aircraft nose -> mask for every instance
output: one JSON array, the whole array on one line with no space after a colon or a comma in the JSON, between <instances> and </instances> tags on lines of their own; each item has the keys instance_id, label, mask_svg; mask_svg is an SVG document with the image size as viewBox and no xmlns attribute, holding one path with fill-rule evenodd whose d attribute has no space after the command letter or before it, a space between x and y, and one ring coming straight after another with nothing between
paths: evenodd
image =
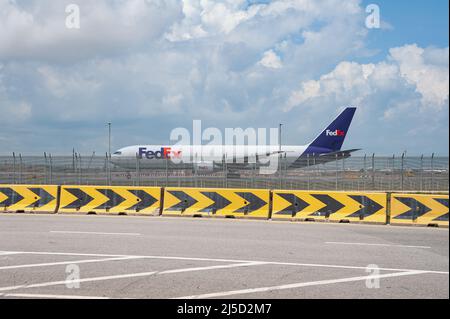
<instances>
[{"instance_id":1,"label":"aircraft nose","mask_svg":"<svg viewBox=\"0 0 450 319\"><path fill-rule=\"evenodd\" d=\"M122 152L121 151L117 151L112 154L111 155L111 159L118 159L122 156Z\"/></svg>"}]
</instances>

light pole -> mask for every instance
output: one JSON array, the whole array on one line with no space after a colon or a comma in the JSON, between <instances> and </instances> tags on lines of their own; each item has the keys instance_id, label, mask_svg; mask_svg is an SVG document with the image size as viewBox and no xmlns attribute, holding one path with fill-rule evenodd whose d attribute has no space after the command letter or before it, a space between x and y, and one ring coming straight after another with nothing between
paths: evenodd
<instances>
[{"instance_id":1,"label":"light pole","mask_svg":"<svg viewBox=\"0 0 450 319\"><path fill-rule=\"evenodd\" d=\"M111 124L113 123L109 122L107 123L108 127L108 154L110 158L111 155Z\"/></svg>"},{"instance_id":2,"label":"light pole","mask_svg":"<svg viewBox=\"0 0 450 319\"><path fill-rule=\"evenodd\" d=\"M107 177L108 181L108 185L111 185L111 167L110 163L111 157L111 122L109 122L107 123L108 127L108 145L107 164L107 169L108 175Z\"/></svg>"},{"instance_id":3,"label":"light pole","mask_svg":"<svg viewBox=\"0 0 450 319\"><path fill-rule=\"evenodd\" d=\"M281 134L282 132L282 128L283 124L280 123L279 126L279 151L281 155L282 147L282 138Z\"/></svg>"},{"instance_id":4,"label":"light pole","mask_svg":"<svg viewBox=\"0 0 450 319\"><path fill-rule=\"evenodd\" d=\"M283 124L280 123L279 126L279 161L278 165L279 175L279 188L282 189L282 167L281 163L282 159L282 128Z\"/></svg>"}]
</instances>

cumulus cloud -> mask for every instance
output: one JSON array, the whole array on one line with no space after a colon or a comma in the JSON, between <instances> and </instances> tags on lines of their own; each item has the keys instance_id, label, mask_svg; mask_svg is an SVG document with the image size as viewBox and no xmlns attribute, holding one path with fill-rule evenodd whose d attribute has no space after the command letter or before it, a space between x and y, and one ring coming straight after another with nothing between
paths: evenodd
<instances>
[{"instance_id":1,"label":"cumulus cloud","mask_svg":"<svg viewBox=\"0 0 450 319\"><path fill-rule=\"evenodd\" d=\"M26 59L65 62L71 62L81 59L118 54L157 39L162 36L181 14L180 2L174 0L156 1L138 0L119 0L115 1L101 0L96 1L82 0L75 1L80 9L80 29L67 29L65 22L68 15L64 9L72 2L47 0L39 1L24 1L0 0L0 59Z\"/></svg>"},{"instance_id":2,"label":"cumulus cloud","mask_svg":"<svg viewBox=\"0 0 450 319\"><path fill-rule=\"evenodd\" d=\"M405 45L390 50L385 60L377 63L340 62L332 71L319 76L317 80L301 81L299 87L291 92L282 109L287 114L305 114L309 117L320 117L333 112L337 106L353 105L359 107L351 131L358 132L351 137L358 147L370 145L372 149L389 149L393 152L407 149L414 154L421 152L440 152L445 155L448 151L448 118L449 106L448 73L448 49L421 48L416 45ZM305 133L314 127L303 124L299 131Z\"/></svg>"},{"instance_id":3,"label":"cumulus cloud","mask_svg":"<svg viewBox=\"0 0 450 319\"><path fill-rule=\"evenodd\" d=\"M332 96L338 101L350 104L358 105L366 103L373 96L387 91L391 92L393 88L400 91L392 95L393 99L403 92L414 90L420 97L420 104L422 109L440 110L448 107L449 95L449 86L448 49L421 48L414 44L390 49L390 54L385 61L375 64L361 64L353 62L340 62L334 70L321 76L319 80L311 80L302 82L299 89L291 93L284 110L288 111L297 106L301 106L313 99L324 98ZM392 114L392 110L387 110L385 114Z\"/></svg>"},{"instance_id":4,"label":"cumulus cloud","mask_svg":"<svg viewBox=\"0 0 450 319\"><path fill-rule=\"evenodd\" d=\"M174 24L171 30L166 36L170 41L178 41L205 37L220 34L227 34L234 30L238 25L253 18L264 5L256 5L245 8L247 3L243 0L231 1L211 1L205 0L201 1L197 0L187 0L183 2L183 10L184 18L180 21Z\"/></svg>"},{"instance_id":5,"label":"cumulus cloud","mask_svg":"<svg viewBox=\"0 0 450 319\"><path fill-rule=\"evenodd\" d=\"M192 119L199 119L218 127L275 126L282 121L292 131L285 136L302 136L301 140L291 139L292 144L306 142L309 132L316 134L317 126L312 125L333 116L340 106L351 104L362 105L355 123L356 129L374 118L393 121L414 110L433 109L442 116L448 109L448 77L448 49L407 46L392 49L383 62L362 64L350 61L355 57L367 56L366 41L365 12L359 0L283 0L251 4L243 0L122 0L76 1L81 11L81 30L65 29L65 7L70 1L0 0L0 112L12 118L22 118L22 125L40 134L39 141L34 140L35 133L24 139L11 122L3 128L16 143L0 143L0 149L7 149L11 145L41 151L43 147L64 148L68 141L91 150L97 148L106 120L123 129L113 142L119 146L136 143L160 143L166 141L171 128L181 126L190 127ZM435 129L443 127L441 122Z\"/></svg>"},{"instance_id":6,"label":"cumulus cloud","mask_svg":"<svg viewBox=\"0 0 450 319\"><path fill-rule=\"evenodd\" d=\"M258 63L263 66L267 68L278 69L282 67L281 59L280 58L273 50L270 50L265 52L263 57Z\"/></svg>"},{"instance_id":7,"label":"cumulus cloud","mask_svg":"<svg viewBox=\"0 0 450 319\"><path fill-rule=\"evenodd\" d=\"M55 97L60 98L66 97L68 95L88 95L99 90L102 84L92 78L92 74L84 74L68 72L66 73L54 68L45 65L37 68L37 72L41 78L42 87Z\"/></svg>"},{"instance_id":8,"label":"cumulus cloud","mask_svg":"<svg viewBox=\"0 0 450 319\"><path fill-rule=\"evenodd\" d=\"M425 49L421 48L416 45L407 45L407 46L391 49L390 53L392 60L399 65L400 75L407 83L415 87L416 92L420 94L422 98L422 102L424 106L439 109L448 104L449 92L449 48L441 49Z\"/></svg>"}]
</instances>

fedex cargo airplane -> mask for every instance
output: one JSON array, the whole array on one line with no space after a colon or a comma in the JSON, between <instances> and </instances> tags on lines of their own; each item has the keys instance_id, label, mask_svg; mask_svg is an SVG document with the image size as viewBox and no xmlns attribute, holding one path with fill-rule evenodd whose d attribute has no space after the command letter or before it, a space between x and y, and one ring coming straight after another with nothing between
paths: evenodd
<instances>
[{"instance_id":1,"label":"fedex cargo airplane","mask_svg":"<svg viewBox=\"0 0 450 319\"><path fill-rule=\"evenodd\" d=\"M243 169L253 169L257 167L269 166L269 160L275 158L283 158L282 162L283 168L291 169L320 164L350 157L351 153L360 150L356 149L341 150L343 144L356 109L355 107L348 107L310 143L302 146L287 145L185 145L166 146L162 145L140 145L130 146L117 150L111 157L111 163L121 167L136 168L137 162L140 168L148 168L163 169L168 167L172 169L191 169L205 173L212 173L225 170L229 171Z\"/></svg>"}]
</instances>

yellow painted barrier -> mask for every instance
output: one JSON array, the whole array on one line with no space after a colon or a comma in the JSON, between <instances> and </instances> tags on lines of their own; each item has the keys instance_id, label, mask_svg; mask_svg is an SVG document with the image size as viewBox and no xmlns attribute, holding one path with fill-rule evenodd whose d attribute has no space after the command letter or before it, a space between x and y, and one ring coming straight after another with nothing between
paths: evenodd
<instances>
[{"instance_id":1,"label":"yellow painted barrier","mask_svg":"<svg viewBox=\"0 0 450 319\"><path fill-rule=\"evenodd\" d=\"M449 195L435 195L431 194L427 195L421 194L405 194L393 193L391 196L391 213L390 224L405 224L428 225L449 226Z\"/></svg>"},{"instance_id":2,"label":"yellow painted barrier","mask_svg":"<svg viewBox=\"0 0 450 319\"><path fill-rule=\"evenodd\" d=\"M57 202L58 186L50 185L0 185L0 211L9 212L24 212L55 213L57 208Z\"/></svg>"},{"instance_id":3,"label":"yellow painted barrier","mask_svg":"<svg viewBox=\"0 0 450 319\"><path fill-rule=\"evenodd\" d=\"M310 191L233 189L211 188L164 188L164 200L161 187L94 186L17 185L0 185L0 212L75 213L158 215L162 212L164 216L214 216L268 219L271 210L271 218L277 220L315 220L381 223L387 222L388 193ZM390 224L429 225L449 226L449 195L392 193L390 197Z\"/></svg>"},{"instance_id":4,"label":"yellow painted barrier","mask_svg":"<svg viewBox=\"0 0 450 319\"><path fill-rule=\"evenodd\" d=\"M273 193L272 219L307 220L325 220L339 222L347 221L352 222L361 221L375 223L386 223L387 193L351 192L306 191L275 190Z\"/></svg>"},{"instance_id":5,"label":"yellow painted barrier","mask_svg":"<svg viewBox=\"0 0 450 319\"><path fill-rule=\"evenodd\" d=\"M161 202L161 188L157 187L139 187L105 186L62 186L61 191L60 204L58 212L65 213L85 213L108 214L126 214L149 215L159 215Z\"/></svg>"},{"instance_id":6,"label":"yellow painted barrier","mask_svg":"<svg viewBox=\"0 0 450 319\"><path fill-rule=\"evenodd\" d=\"M269 212L270 190L264 190L236 189L196 188L166 188L164 194L164 202L163 215L170 216L219 216L243 218L241 217L267 219L269 216Z\"/></svg>"}]
</instances>

